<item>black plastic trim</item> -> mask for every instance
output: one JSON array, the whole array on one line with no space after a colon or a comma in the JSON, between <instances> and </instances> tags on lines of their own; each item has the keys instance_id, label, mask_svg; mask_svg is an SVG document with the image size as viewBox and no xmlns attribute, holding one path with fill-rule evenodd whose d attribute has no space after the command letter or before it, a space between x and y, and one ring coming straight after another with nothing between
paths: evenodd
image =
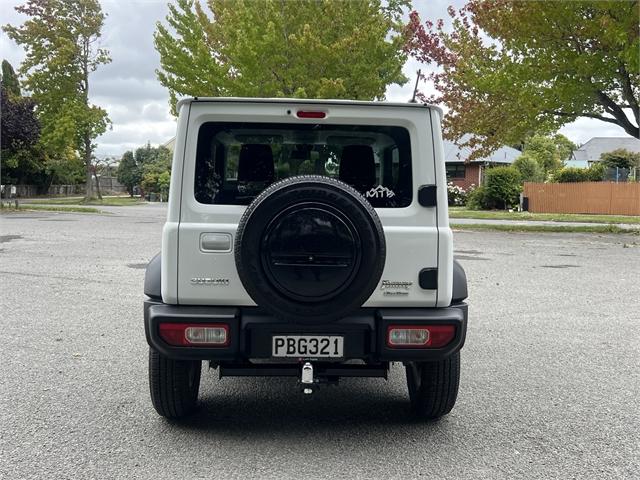
<instances>
[{"instance_id":1,"label":"black plastic trim","mask_svg":"<svg viewBox=\"0 0 640 480\"><path fill-rule=\"evenodd\" d=\"M418 190L418 201L421 206L426 207L437 207L437 185L421 185Z\"/></svg>"},{"instance_id":2,"label":"black plastic trim","mask_svg":"<svg viewBox=\"0 0 640 480\"><path fill-rule=\"evenodd\" d=\"M466 338L467 318L468 312L466 304L461 304L450 307L439 309L382 309L378 311L378 352L379 358L390 361L402 361L406 362L442 359L459 350L463 347ZM455 337L450 343L440 349L412 349L408 348L396 349L388 347L386 343L386 334L388 326L396 324L411 325L427 325L431 324L444 325L454 325L456 329Z\"/></svg>"},{"instance_id":3,"label":"black plastic trim","mask_svg":"<svg viewBox=\"0 0 640 480\"><path fill-rule=\"evenodd\" d=\"M144 305L145 329L148 344L167 357L180 360L199 359L232 359L237 358L239 350L239 312L237 308L227 307L208 307L192 306L188 307L169 305L154 301L146 301ZM178 347L169 345L160 337L159 326L160 322L224 323L229 325L230 341L228 346L211 348L189 347Z\"/></svg>"},{"instance_id":4,"label":"black plastic trim","mask_svg":"<svg viewBox=\"0 0 640 480\"><path fill-rule=\"evenodd\" d=\"M438 290L438 268L424 268L419 273L419 284L422 289L429 290Z\"/></svg>"},{"instance_id":5,"label":"black plastic trim","mask_svg":"<svg viewBox=\"0 0 640 480\"><path fill-rule=\"evenodd\" d=\"M468 298L467 280L465 271L459 261L454 258L453 263L453 279L452 300L452 304L461 302Z\"/></svg>"},{"instance_id":6,"label":"black plastic trim","mask_svg":"<svg viewBox=\"0 0 640 480\"><path fill-rule=\"evenodd\" d=\"M146 268L144 282L144 294L149 297L155 299L161 299L161 254L158 252L148 264Z\"/></svg>"},{"instance_id":7,"label":"black plastic trim","mask_svg":"<svg viewBox=\"0 0 640 480\"><path fill-rule=\"evenodd\" d=\"M443 308L361 308L351 315L334 322L318 325L303 325L284 323L265 311L256 307L192 306L180 306L168 305L152 300L146 300L144 314L146 338L150 346L169 358L182 360L193 359L210 360L220 365L243 364L254 358L270 359L270 343L272 334L285 333L296 334L305 333L345 335L345 358L330 363L337 364L345 359L361 359L370 364L396 360L409 361L425 361L442 359L461 348L466 335L467 305L462 303ZM227 323L230 328L230 343L227 347L209 348L179 347L168 346L159 336L158 324L163 321L180 322L208 322ZM452 324L456 326L456 337L449 345L440 349L407 349L397 350L386 347L386 327L394 322L413 325L442 324Z\"/></svg>"},{"instance_id":8,"label":"black plastic trim","mask_svg":"<svg viewBox=\"0 0 640 480\"><path fill-rule=\"evenodd\" d=\"M274 377L282 376L295 377L299 377L301 373L300 365L296 363L292 364L257 364L248 363L242 364L220 365L220 378L231 376L251 376ZM314 363L314 377L372 377L387 378L388 368L388 363L372 365L335 365L324 363Z\"/></svg>"}]
</instances>

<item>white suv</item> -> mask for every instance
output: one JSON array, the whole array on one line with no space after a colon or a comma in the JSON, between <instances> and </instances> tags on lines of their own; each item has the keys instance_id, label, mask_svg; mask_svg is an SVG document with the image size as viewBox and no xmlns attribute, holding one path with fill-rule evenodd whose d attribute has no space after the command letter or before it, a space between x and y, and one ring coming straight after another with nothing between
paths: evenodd
<instances>
[{"instance_id":1,"label":"white suv","mask_svg":"<svg viewBox=\"0 0 640 480\"><path fill-rule=\"evenodd\" d=\"M163 230L162 253L149 263L145 280L145 331L150 348L149 369L152 403L160 415L173 418L188 414L196 406L203 359L219 370L219 376L294 376L306 395L325 383L337 383L340 377L387 377L391 361L404 362L412 409L420 418L433 419L448 413L457 399L461 349L465 340L467 316L465 271L453 259L452 233L448 224L447 195L441 128L442 111L430 105L350 101L282 99L194 98L180 101L167 221Z\"/></svg>"}]
</instances>

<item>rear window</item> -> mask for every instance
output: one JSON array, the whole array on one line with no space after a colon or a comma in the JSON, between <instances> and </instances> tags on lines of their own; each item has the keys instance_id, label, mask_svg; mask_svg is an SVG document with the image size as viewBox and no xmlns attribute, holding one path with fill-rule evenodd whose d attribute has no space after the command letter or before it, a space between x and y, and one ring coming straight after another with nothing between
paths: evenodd
<instances>
[{"instance_id":1,"label":"rear window","mask_svg":"<svg viewBox=\"0 0 640 480\"><path fill-rule=\"evenodd\" d=\"M403 127L348 125L240 123L210 122L201 125L198 136L195 182L195 197L198 202L206 204L247 205L273 182L293 176L311 174L337 178L352 186L365 196L375 208L407 207L412 201L410 137L408 131Z\"/></svg>"}]
</instances>

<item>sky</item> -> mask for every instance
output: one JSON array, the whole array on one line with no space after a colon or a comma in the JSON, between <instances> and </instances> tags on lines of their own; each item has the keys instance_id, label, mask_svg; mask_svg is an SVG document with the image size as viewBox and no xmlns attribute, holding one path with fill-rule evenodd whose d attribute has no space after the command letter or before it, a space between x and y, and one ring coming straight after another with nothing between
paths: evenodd
<instances>
[{"instance_id":1,"label":"sky","mask_svg":"<svg viewBox=\"0 0 640 480\"><path fill-rule=\"evenodd\" d=\"M100 45L109 50L113 62L99 68L90 79L90 101L106 109L112 122L112 128L97 140L97 154L101 156L120 156L127 150L134 149L149 142L153 145L165 143L174 136L176 123L169 110L167 90L157 81L155 71L159 66L159 56L153 45L153 34L156 22L164 20L168 10L166 0L101 0L102 7L107 16ZM560 132L576 143L581 144L595 136L627 136L623 129L614 125L591 119L582 118L562 128ZM417 70L421 67L424 71L430 68L410 59L404 67L404 74L411 79L405 86L390 85L386 94L387 100L404 102L411 98ZM449 18L446 10L449 4L460 8L465 0L414 0L413 4L423 19ZM1 32L0 43L0 55L17 69L24 56L22 49ZM25 2L21 0L0 0L0 24L20 25L26 18L14 11L14 7Z\"/></svg>"}]
</instances>

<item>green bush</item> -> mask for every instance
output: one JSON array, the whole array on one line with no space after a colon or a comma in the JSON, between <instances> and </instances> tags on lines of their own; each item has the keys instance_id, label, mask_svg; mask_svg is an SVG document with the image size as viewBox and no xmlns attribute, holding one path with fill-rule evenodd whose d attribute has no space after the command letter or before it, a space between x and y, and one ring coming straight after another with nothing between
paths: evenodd
<instances>
[{"instance_id":1,"label":"green bush","mask_svg":"<svg viewBox=\"0 0 640 480\"><path fill-rule=\"evenodd\" d=\"M519 171L513 166L507 167L495 167L488 170L485 175L485 186L486 190L485 201L485 208L502 208L506 209L517 205L519 201L519 195L521 191L521 176Z\"/></svg>"},{"instance_id":2,"label":"green bush","mask_svg":"<svg viewBox=\"0 0 640 480\"><path fill-rule=\"evenodd\" d=\"M554 176L554 180L559 183L567 183L584 182L591 181L590 173L588 169L579 168L575 167L566 167L557 172Z\"/></svg>"},{"instance_id":3,"label":"green bush","mask_svg":"<svg viewBox=\"0 0 640 480\"><path fill-rule=\"evenodd\" d=\"M601 162L593 164L587 171L589 172L589 181L602 181L604 178L606 166Z\"/></svg>"},{"instance_id":4,"label":"green bush","mask_svg":"<svg viewBox=\"0 0 640 480\"><path fill-rule=\"evenodd\" d=\"M632 152L625 149L617 149L613 151L604 153L601 155L601 159L605 167L630 169L636 167L640 167L640 153Z\"/></svg>"},{"instance_id":5,"label":"green bush","mask_svg":"<svg viewBox=\"0 0 640 480\"><path fill-rule=\"evenodd\" d=\"M566 167L562 169L554 175L554 181L560 183L592 182L602 181L604 176L605 168L606 168L604 164L599 162L587 169L572 167Z\"/></svg>"},{"instance_id":6,"label":"green bush","mask_svg":"<svg viewBox=\"0 0 640 480\"><path fill-rule=\"evenodd\" d=\"M468 193L466 207L472 210L480 210L489 207L485 207L486 203L486 188L483 186L479 186Z\"/></svg>"},{"instance_id":7,"label":"green bush","mask_svg":"<svg viewBox=\"0 0 640 480\"><path fill-rule=\"evenodd\" d=\"M514 161L513 166L519 171L523 182L540 182L544 181L544 172L538 161L529 153L525 152Z\"/></svg>"}]
</instances>

